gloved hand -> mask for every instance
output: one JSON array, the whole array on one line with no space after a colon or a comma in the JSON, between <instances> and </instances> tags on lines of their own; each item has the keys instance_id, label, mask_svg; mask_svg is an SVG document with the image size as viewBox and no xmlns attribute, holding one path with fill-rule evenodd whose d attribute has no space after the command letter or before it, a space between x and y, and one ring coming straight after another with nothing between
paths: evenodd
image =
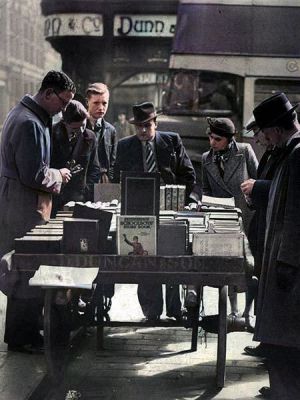
<instances>
[{"instance_id":1,"label":"gloved hand","mask_svg":"<svg viewBox=\"0 0 300 400\"><path fill-rule=\"evenodd\" d=\"M278 288L279 287L282 291L288 292L292 289L295 282L296 277L298 273L298 268L289 264L282 262L277 262L276 266L277 278L276 276Z\"/></svg>"}]
</instances>

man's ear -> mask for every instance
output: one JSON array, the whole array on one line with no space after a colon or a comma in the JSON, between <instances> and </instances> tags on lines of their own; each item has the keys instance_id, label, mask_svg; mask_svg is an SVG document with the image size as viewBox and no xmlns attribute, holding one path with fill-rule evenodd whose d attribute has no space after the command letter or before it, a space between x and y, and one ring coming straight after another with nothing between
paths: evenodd
<instances>
[{"instance_id":1,"label":"man's ear","mask_svg":"<svg viewBox=\"0 0 300 400\"><path fill-rule=\"evenodd\" d=\"M53 93L54 93L53 89L49 88L45 90L43 94L44 94L44 97L48 100Z\"/></svg>"}]
</instances>

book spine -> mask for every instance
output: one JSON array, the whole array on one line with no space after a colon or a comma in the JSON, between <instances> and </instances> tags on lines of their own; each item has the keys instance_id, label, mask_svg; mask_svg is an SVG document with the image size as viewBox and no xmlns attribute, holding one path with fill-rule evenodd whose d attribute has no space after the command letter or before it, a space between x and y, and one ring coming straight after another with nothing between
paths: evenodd
<instances>
[{"instance_id":1,"label":"book spine","mask_svg":"<svg viewBox=\"0 0 300 400\"><path fill-rule=\"evenodd\" d=\"M160 210L164 210L166 209L165 202L165 197L166 187L164 186L160 186Z\"/></svg>"},{"instance_id":2,"label":"book spine","mask_svg":"<svg viewBox=\"0 0 300 400\"><path fill-rule=\"evenodd\" d=\"M184 210L185 202L185 197L186 189L185 185L178 185L178 211L180 211Z\"/></svg>"},{"instance_id":3,"label":"book spine","mask_svg":"<svg viewBox=\"0 0 300 400\"><path fill-rule=\"evenodd\" d=\"M178 186L176 185L171 185L172 189L171 187L172 193L172 202L171 209L174 211L178 211Z\"/></svg>"},{"instance_id":4,"label":"book spine","mask_svg":"<svg viewBox=\"0 0 300 400\"><path fill-rule=\"evenodd\" d=\"M165 209L168 210L172 210L172 185L166 185L165 188Z\"/></svg>"}]
</instances>

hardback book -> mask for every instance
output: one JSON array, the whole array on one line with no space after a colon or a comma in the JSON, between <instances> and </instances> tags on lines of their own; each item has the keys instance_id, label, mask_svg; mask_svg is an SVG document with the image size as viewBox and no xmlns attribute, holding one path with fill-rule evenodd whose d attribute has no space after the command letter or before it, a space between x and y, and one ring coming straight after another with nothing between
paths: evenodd
<instances>
[{"instance_id":1,"label":"hardback book","mask_svg":"<svg viewBox=\"0 0 300 400\"><path fill-rule=\"evenodd\" d=\"M178 209L178 186L176 185L171 185L171 192L172 190L171 199L171 208L172 210L177 211Z\"/></svg>"},{"instance_id":2,"label":"hardback book","mask_svg":"<svg viewBox=\"0 0 300 400\"><path fill-rule=\"evenodd\" d=\"M149 255L156 255L157 251L157 216L121 216L117 216L117 247L119 255L138 255L142 256Z\"/></svg>"},{"instance_id":3,"label":"hardback book","mask_svg":"<svg viewBox=\"0 0 300 400\"><path fill-rule=\"evenodd\" d=\"M98 227L98 231L99 245L98 251L101 251L101 248L105 249L107 239L109 232L111 224L113 213L107 210L104 210L83 204L76 203L74 208L73 215L74 218L89 219L95 219L99 221Z\"/></svg>"},{"instance_id":4,"label":"hardback book","mask_svg":"<svg viewBox=\"0 0 300 400\"><path fill-rule=\"evenodd\" d=\"M63 225L63 247L65 253L88 253L92 254L99 253L99 221L96 219L91 219L69 218L68 220L64 220ZM103 247L105 247L105 243Z\"/></svg>"},{"instance_id":5,"label":"hardback book","mask_svg":"<svg viewBox=\"0 0 300 400\"><path fill-rule=\"evenodd\" d=\"M165 187L165 209L168 210L172 210L172 185L167 184Z\"/></svg>"},{"instance_id":6,"label":"hardback book","mask_svg":"<svg viewBox=\"0 0 300 400\"><path fill-rule=\"evenodd\" d=\"M55 266L41 265L34 275L29 281L29 286L54 287L62 287L75 288L92 289L93 283L98 273L99 268L83 268L77 267Z\"/></svg>"},{"instance_id":7,"label":"hardback book","mask_svg":"<svg viewBox=\"0 0 300 400\"><path fill-rule=\"evenodd\" d=\"M63 229L38 229L34 228L29 232L30 236L62 236L63 234Z\"/></svg>"},{"instance_id":8,"label":"hardback book","mask_svg":"<svg viewBox=\"0 0 300 400\"><path fill-rule=\"evenodd\" d=\"M160 187L160 173L154 173L130 171L131 172L121 171L121 215L159 215Z\"/></svg>"},{"instance_id":9,"label":"hardback book","mask_svg":"<svg viewBox=\"0 0 300 400\"><path fill-rule=\"evenodd\" d=\"M178 204L177 208L179 212L180 211L184 210L185 205L186 187L185 185L178 185Z\"/></svg>"},{"instance_id":10,"label":"hardback book","mask_svg":"<svg viewBox=\"0 0 300 400\"><path fill-rule=\"evenodd\" d=\"M94 202L111 202L112 200L116 200L121 201L121 185L118 183L105 183L107 184L97 183L99 184L94 184Z\"/></svg>"},{"instance_id":11,"label":"hardback book","mask_svg":"<svg viewBox=\"0 0 300 400\"><path fill-rule=\"evenodd\" d=\"M160 210L165 210L165 186L160 186Z\"/></svg>"},{"instance_id":12,"label":"hardback book","mask_svg":"<svg viewBox=\"0 0 300 400\"><path fill-rule=\"evenodd\" d=\"M194 255L207 256L239 257L243 257L243 247L244 235L240 233L194 233L192 241L192 250Z\"/></svg>"},{"instance_id":13,"label":"hardback book","mask_svg":"<svg viewBox=\"0 0 300 400\"><path fill-rule=\"evenodd\" d=\"M27 235L21 238L15 238L14 243L16 253L27 253L25 254L31 253L42 254L46 253L53 254L61 253L62 249L62 235L56 235L52 236L46 235L47 236L31 235Z\"/></svg>"},{"instance_id":14,"label":"hardback book","mask_svg":"<svg viewBox=\"0 0 300 400\"><path fill-rule=\"evenodd\" d=\"M202 195L202 197L201 201L202 205L207 206L220 207L228 209L234 209L235 207L235 202L234 197L226 198L215 197L204 195Z\"/></svg>"},{"instance_id":15,"label":"hardback book","mask_svg":"<svg viewBox=\"0 0 300 400\"><path fill-rule=\"evenodd\" d=\"M169 220L160 222L158 230L157 249L157 254L165 256L174 255L183 255L187 254L188 236L188 225L187 221L181 220Z\"/></svg>"}]
</instances>

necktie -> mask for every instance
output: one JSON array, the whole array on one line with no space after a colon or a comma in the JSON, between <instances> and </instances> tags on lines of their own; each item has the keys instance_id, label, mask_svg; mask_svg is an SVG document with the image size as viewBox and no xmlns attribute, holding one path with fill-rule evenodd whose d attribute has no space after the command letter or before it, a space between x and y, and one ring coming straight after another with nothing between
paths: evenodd
<instances>
[{"instance_id":1,"label":"necktie","mask_svg":"<svg viewBox=\"0 0 300 400\"><path fill-rule=\"evenodd\" d=\"M152 147L149 141L147 141L146 144L146 164L147 172L154 172L156 169L156 164L154 156Z\"/></svg>"}]
</instances>

